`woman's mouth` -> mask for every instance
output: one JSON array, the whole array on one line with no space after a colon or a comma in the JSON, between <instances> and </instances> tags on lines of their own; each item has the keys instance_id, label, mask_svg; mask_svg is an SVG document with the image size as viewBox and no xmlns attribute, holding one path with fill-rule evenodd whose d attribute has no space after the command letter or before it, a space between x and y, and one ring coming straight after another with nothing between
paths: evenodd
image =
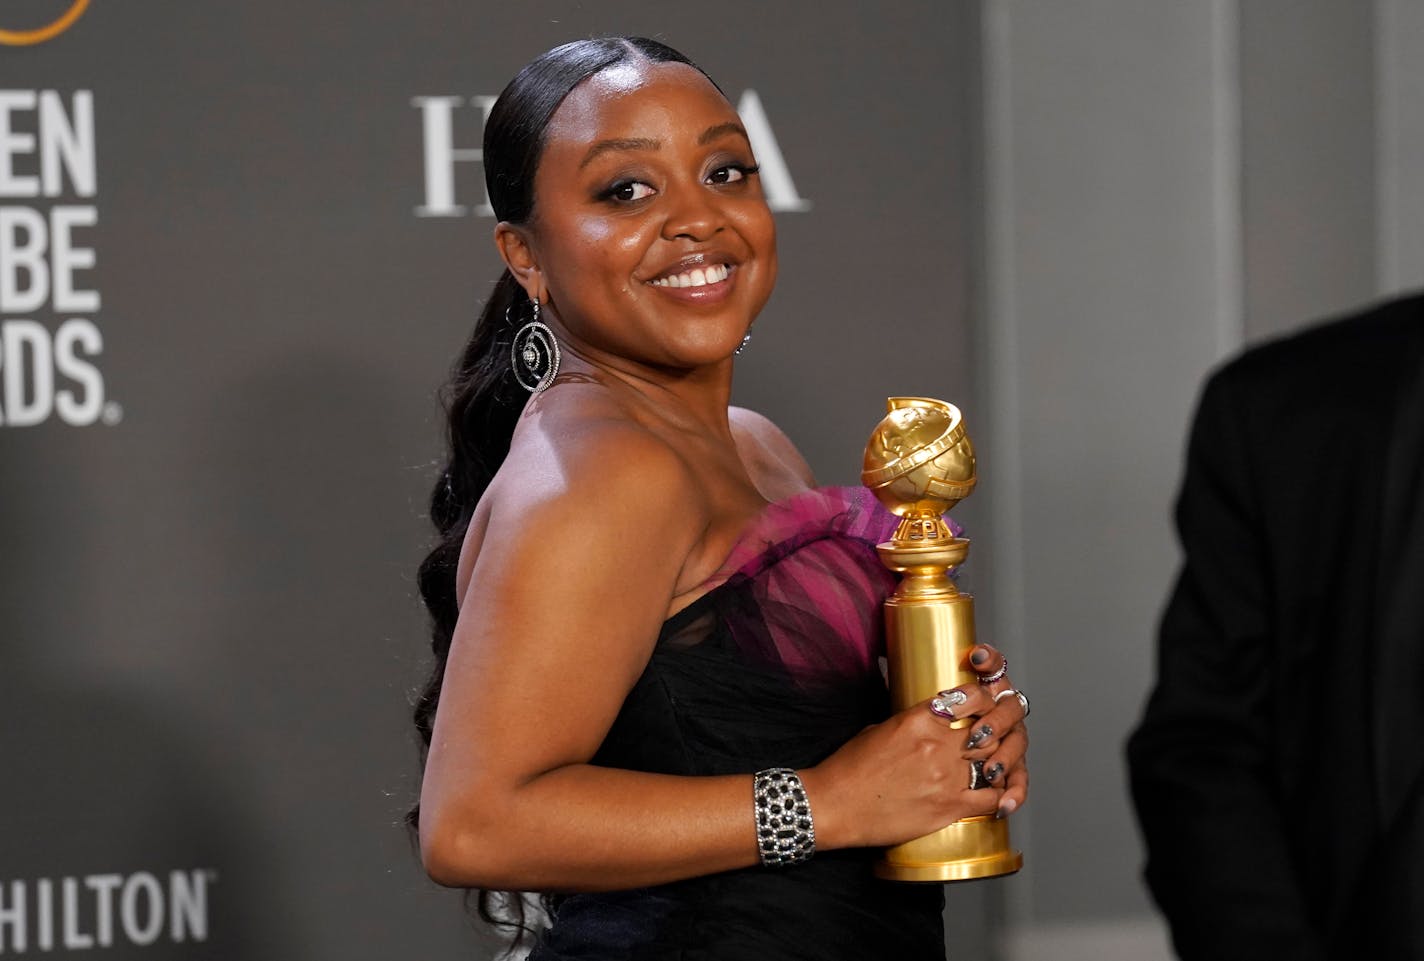
<instances>
[{"instance_id":1,"label":"woman's mouth","mask_svg":"<svg viewBox=\"0 0 1424 961\"><path fill-rule=\"evenodd\" d=\"M657 278L648 282L652 286L667 288L695 288L724 283L730 275L730 267L725 264L712 264L705 267L693 268L686 271Z\"/></svg>"}]
</instances>

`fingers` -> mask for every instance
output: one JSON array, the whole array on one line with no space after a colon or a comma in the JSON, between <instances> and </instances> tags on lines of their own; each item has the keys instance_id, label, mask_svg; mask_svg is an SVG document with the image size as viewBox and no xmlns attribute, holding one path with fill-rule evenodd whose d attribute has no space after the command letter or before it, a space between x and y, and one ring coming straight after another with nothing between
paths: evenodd
<instances>
[{"instance_id":1,"label":"fingers","mask_svg":"<svg viewBox=\"0 0 1424 961\"><path fill-rule=\"evenodd\" d=\"M996 696L1012 690L1012 685L1007 675L1007 662L1003 655L990 645L978 644L971 650L968 658L970 667L978 676L979 684L963 686L942 692L928 703L932 712L947 720L956 720L971 716L981 717L998 707L993 701ZM1013 708L1006 709L997 719L1001 725L1012 725L1023 718L1021 705L1015 718Z\"/></svg>"},{"instance_id":2,"label":"fingers","mask_svg":"<svg viewBox=\"0 0 1424 961\"><path fill-rule=\"evenodd\" d=\"M943 690L935 697L925 703L930 712L945 721L952 722L973 716L975 709L975 691L965 688Z\"/></svg>"},{"instance_id":3,"label":"fingers","mask_svg":"<svg viewBox=\"0 0 1424 961\"><path fill-rule=\"evenodd\" d=\"M966 756L985 758L997 750L1000 738L1020 725L1024 715L1022 702L1009 691L996 699L986 688L977 685L945 690L924 704L930 713L951 724L970 720L963 746Z\"/></svg>"},{"instance_id":4,"label":"fingers","mask_svg":"<svg viewBox=\"0 0 1424 961\"><path fill-rule=\"evenodd\" d=\"M995 707L992 694L979 685L968 685L942 691L935 697L929 700L926 705L931 713L947 721L955 721L975 717L991 712Z\"/></svg>"},{"instance_id":5,"label":"fingers","mask_svg":"<svg viewBox=\"0 0 1424 961\"><path fill-rule=\"evenodd\" d=\"M971 669L980 676L981 682L991 686L1005 683L1004 673L1007 668L1007 662L1003 655L990 645L984 644L978 644L971 650L969 658ZM986 679L998 676L993 682Z\"/></svg>"},{"instance_id":6,"label":"fingers","mask_svg":"<svg viewBox=\"0 0 1424 961\"><path fill-rule=\"evenodd\" d=\"M997 816L1003 804L1004 792L991 788L983 788L962 791L956 800L955 807L956 815L954 820L983 815Z\"/></svg>"},{"instance_id":7,"label":"fingers","mask_svg":"<svg viewBox=\"0 0 1424 961\"><path fill-rule=\"evenodd\" d=\"M998 817L1006 817L1010 815L1027 801L1029 780L1028 769L1021 765L1008 772L1004 779L1003 785L1004 789L998 802L997 813Z\"/></svg>"},{"instance_id":8,"label":"fingers","mask_svg":"<svg viewBox=\"0 0 1424 961\"><path fill-rule=\"evenodd\" d=\"M998 749L1002 738L1015 730L1022 730L1023 708L1019 699L1009 692L1002 692L1009 695L990 700L991 708L979 716L971 727L965 743L966 756L986 758Z\"/></svg>"},{"instance_id":9,"label":"fingers","mask_svg":"<svg viewBox=\"0 0 1424 961\"><path fill-rule=\"evenodd\" d=\"M995 705L990 711L980 715L966 744L966 750L972 752L988 752L972 756L987 756L998 749L997 737L1016 727L1021 728L1027 713L1027 700L1013 686L1007 672L1007 659L991 645L979 644L969 654L970 665L979 675L980 686L991 694Z\"/></svg>"},{"instance_id":10,"label":"fingers","mask_svg":"<svg viewBox=\"0 0 1424 961\"><path fill-rule=\"evenodd\" d=\"M983 761L966 761L962 761L966 779L960 790L956 792L956 807L964 811L955 817L996 814L1004 794L1002 784L996 786L985 779Z\"/></svg>"},{"instance_id":11,"label":"fingers","mask_svg":"<svg viewBox=\"0 0 1424 961\"><path fill-rule=\"evenodd\" d=\"M993 646L980 643L971 650L969 659L973 670L982 674L989 674L999 669L1003 662L1003 657Z\"/></svg>"},{"instance_id":12,"label":"fingers","mask_svg":"<svg viewBox=\"0 0 1424 961\"><path fill-rule=\"evenodd\" d=\"M1008 675L1008 663L1006 658L995 649L988 645L978 645L971 651L970 658L971 665L978 675L979 683L994 696L996 703L1015 693L1013 682ZM1026 711L1026 706L1020 697L1020 720Z\"/></svg>"},{"instance_id":13,"label":"fingers","mask_svg":"<svg viewBox=\"0 0 1424 961\"><path fill-rule=\"evenodd\" d=\"M1022 728L1017 728L1008 733L995 750L983 759L985 776L989 783L997 787L1003 788L1019 769L1024 768L1028 739Z\"/></svg>"},{"instance_id":14,"label":"fingers","mask_svg":"<svg viewBox=\"0 0 1424 961\"><path fill-rule=\"evenodd\" d=\"M1008 730L1005 736L985 740L981 749L966 753L964 744L979 728L979 720L972 711L991 716L996 706L989 692L977 684L945 691L894 718L893 729L914 735L913 762L902 777L903 783L920 782L923 802L932 805L936 817L946 818L938 825L971 816L998 816L1008 783L1020 776L1027 740L1021 731L1013 731L1011 710L1001 713ZM1023 802L1021 789L1010 808ZM973 766L977 763L981 774L976 778Z\"/></svg>"},{"instance_id":15,"label":"fingers","mask_svg":"<svg viewBox=\"0 0 1424 961\"><path fill-rule=\"evenodd\" d=\"M1026 802L1028 777L1025 762L1028 740L1023 723L1027 710L1007 674L1007 660L990 645L976 645L969 655L970 666L979 674L979 683L943 691L928 702L929 710L945 723L965 731L962 749L964 759L982 762L983 778L998 796L993 799L997 816L1006 816ZM977 808L989 803L988 790L982 788L974 800Z\"/></svg>"}]
</instances>

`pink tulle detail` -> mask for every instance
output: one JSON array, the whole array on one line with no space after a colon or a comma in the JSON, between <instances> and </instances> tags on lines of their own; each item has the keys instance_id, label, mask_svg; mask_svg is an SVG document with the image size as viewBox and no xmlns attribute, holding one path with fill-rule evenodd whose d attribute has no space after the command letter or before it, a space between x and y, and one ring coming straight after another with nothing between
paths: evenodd
<instances>
[{"instance_id":1,"label":"pink tulle detail","mask_svg":"<svg viewBox=\"0 0 1424 961\"><path fill-rule=\"evenodd\" d=\"M899 521L864 487L826 487L809 490L768 505L741 535L714 581L726 586L740 585L749 590L760 617L729 619L733 635L744 649L779 661L795 677L845 676L871 670L884 647L882 604L898 580L881 564L873 546L889 539Z\"/></svg>"},{"instance_id":2,"label":"pink tulle detail","mask_svg":"<svg viewBox=\"0 0 1424 961\"><path fill-rule=\"evenodd\" d=\"M720 581L738 573L750 576L807 540L828 536L845 536L872 545L888 540L899 520L881 505L871 492L864 487L829 486L809 489L767 505L740 535L715 578Z\"/></svg>"}]
</instances>

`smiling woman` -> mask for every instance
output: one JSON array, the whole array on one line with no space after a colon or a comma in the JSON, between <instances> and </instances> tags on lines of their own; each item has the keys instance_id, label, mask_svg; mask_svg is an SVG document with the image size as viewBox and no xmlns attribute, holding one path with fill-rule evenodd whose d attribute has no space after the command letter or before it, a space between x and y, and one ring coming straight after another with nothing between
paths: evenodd
<instances>
[{"instance_id":1,"label":"smiling woman","mask_svg":"<svg viewBox=\"0 0 1424 961\"><path fill-rule=\"evenodd\" d=\"M732 108L708 79L688 64L628 62L605 69L572 89L549 121L534 185L536 208L528 224L502 223L496 232L496 245L529 299L541 302L556 331L575 353L600 368L610 364L641 379L635 369L650 366L687 370L725 365L771 292L776 270L773 220L757 183L750 143Z\"/></svg>"},{"instance_id":2,"label":"smiling woman","mask_svg":"<svg viewBox=\"0 0 1424 961\"><path fill-rule=\"evenodd\" d=\"M863 489L817 489L793 444L763 416L729 407L734 359L776 281L775 231L746 132L720 90L681 54L652 40L617 38L567 43L532 61L502 93L487 122L483 158L505 271L484 310L448 391L450 460L433 492L431 515L442 538L421 568L420 586L433 620L436 668L415 713L428 752L417 823L425 867L440 883L481 889L482 915L524 929L523 914L496 915L490 890L544 892L553 923L539 933L531 958L943 958L940 889L875 880L871 848L921 836L965 816L1011 812L1027 795L1021 705L974 687L892 716L879 670L881 602L894 584L872 549L897 522ZM991 674L1002 660L986 648L976 666ZM972 740L949 723L977 716Z\"/></svg>"}]
</instances>

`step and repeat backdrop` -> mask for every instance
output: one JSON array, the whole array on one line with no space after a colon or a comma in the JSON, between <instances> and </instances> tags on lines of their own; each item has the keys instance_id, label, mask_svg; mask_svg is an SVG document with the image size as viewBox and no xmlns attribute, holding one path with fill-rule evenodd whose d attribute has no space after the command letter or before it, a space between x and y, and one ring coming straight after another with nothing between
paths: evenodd
<instances>
[{"instance_id":1,"label":"step and repeat backdrop","mask_svg":"<svg viewBox=\"0 0 1424 961\"><path fill-rule=\"evenodd\" d=\"M427 630L412 576L430 538L423 505L441 449L437 391L498 271L480 161L481 124L493 98L522 63L557 42L601 33L655 35L697 59L729 94L751 133L780 230L781 282L738 369L737 399L779 420L827 482L849 482L887 393L968 397L976 31L971 4L821 2L686 4L350 0L6 0L0 7L0 713L0 954L222 959L486 958L493 943L472 924L459 896L426 881L401 821L419 782L408 700L426 667Z\"/></svg>"}]
</instances>

